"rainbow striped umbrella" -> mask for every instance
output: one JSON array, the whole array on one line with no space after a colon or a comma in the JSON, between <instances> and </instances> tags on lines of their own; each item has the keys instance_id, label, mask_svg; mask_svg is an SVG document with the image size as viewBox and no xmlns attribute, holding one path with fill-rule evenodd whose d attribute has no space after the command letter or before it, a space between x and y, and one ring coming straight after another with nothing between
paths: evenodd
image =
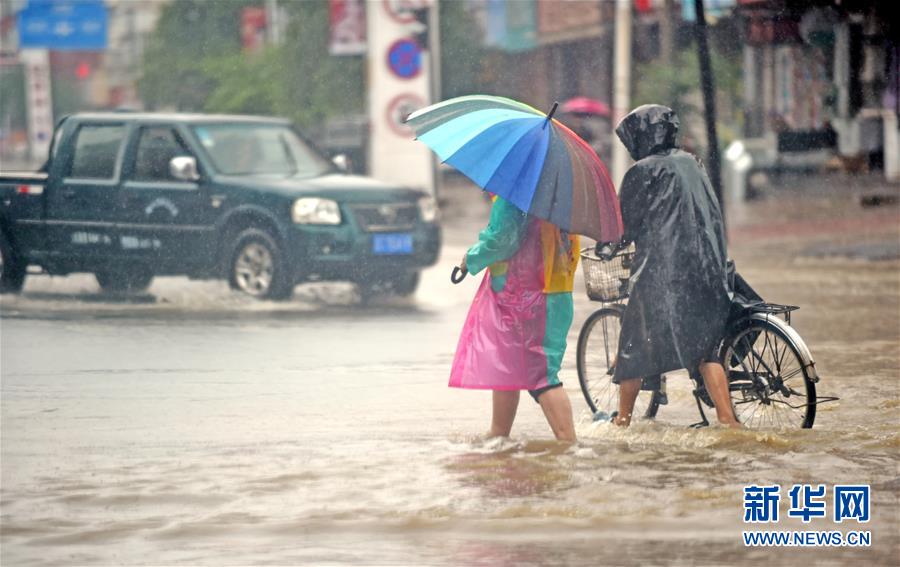
<instances>
[{"instance_id":1,"label":"rainbow striped umbrella","mask_svg":"<svg viewBox=\"0 0 900 567\"><path fill-rule=\"evenodd\" d=\"M568 128L552 117L557 105L547 114L525 104L506 98L481 95L454 98L419 110L408 116L407 124L413 128L417 137L437 154L441 160L457 169L480 187L509 201L525 212L548 221L568 232L584 235L602 242L614 242L621 238L623 228L617 195L605 167L589 145Z\"/></svg>"}]
</instances>

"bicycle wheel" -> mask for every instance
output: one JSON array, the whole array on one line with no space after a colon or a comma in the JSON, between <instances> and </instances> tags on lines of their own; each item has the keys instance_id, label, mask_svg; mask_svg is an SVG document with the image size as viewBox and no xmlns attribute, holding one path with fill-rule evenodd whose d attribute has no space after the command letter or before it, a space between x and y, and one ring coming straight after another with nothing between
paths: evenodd
<instances>
[{"instance_id":1,"label":"bicycle wheel","mask_svg":"<svg viewBox=\"0 0 900 567\"><path fill-rule=\"evenodd\" d=\"M577 347L577 368L580 385L586 401L592 413L603 412L610 414L618 409L619 397L619 387L612 382L612 371L617 352L624 306L614 305L597 310L586 320L580 332ZM639 395L632 415L650 419L656 416L659 405L657 391L646 391L642 390Z\"/></svg>"},{"instance_id":2,"label":"bicycle wheel","mask_svg":"<svg viewBox=\"0 0 900 567\"><path fill-rule=\"evenodd\" d=\"M797 347L787 334L774 323L766 320L745 319L736 326L723 343L722 354L729 380L729 387L737 418L746 427L753 429L776 428L811 428L814 422L816 411L816 392L810 369L804 362Z\"/></svg>"}]
</instances>

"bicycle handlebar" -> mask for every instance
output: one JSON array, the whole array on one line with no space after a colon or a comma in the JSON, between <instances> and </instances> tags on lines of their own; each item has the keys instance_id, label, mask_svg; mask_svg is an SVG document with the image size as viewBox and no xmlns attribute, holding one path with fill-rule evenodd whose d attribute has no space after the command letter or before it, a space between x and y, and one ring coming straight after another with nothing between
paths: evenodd
<instances>
[{"instance_id":1,"label":"bicycle handlebar","mask_svg":"<svg viewBox=\"0 0 900 567\"><path fill-rule=\"evenodd\" d=\"M608 261L630 245L630 242L626 242L624 239L618 242L598 242L595 247L595 255L603 260Z\"/></svg>"}]
</instances>

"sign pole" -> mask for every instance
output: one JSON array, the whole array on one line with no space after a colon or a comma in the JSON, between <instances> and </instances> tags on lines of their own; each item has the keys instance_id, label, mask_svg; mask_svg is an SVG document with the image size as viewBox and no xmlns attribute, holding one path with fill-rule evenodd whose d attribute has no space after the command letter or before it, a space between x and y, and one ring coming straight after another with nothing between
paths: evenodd
<instances>
[{"instance_id":1,"label":"sign pole","mask_svg":"<svg viewBox=\"0 0 900 567\"><path fill-rule=\"evenodd\" d=\"M617 126L619 121L628 113L630 104L631 58L632 14L631 0L617 0L616 5L615 32L615 52L613 98L613 129ZM628 167L629 159L626 148L620 141L614 139L613 145L612 176L617 189L621 183Z\"/></svg>"},{"instance_id":2,"label":"sign pole","mask_svg":"<svg viewBox=\"0 0 900 567\"><path fill-rule=\"evenodd\" d=\"M417 188L430 194L434 193L434 165L432 153L426 146L415 141L415 133L405 123L406 117L412 112L430 104L432 87L430 75L429 55L412 36L416 18L411 8L423 6L411 6L408 0L369 2L366 9L368 46L368 86L370 127L369 154L370 174L377 179L402 186Z\"/></svg>"}]
</instances>

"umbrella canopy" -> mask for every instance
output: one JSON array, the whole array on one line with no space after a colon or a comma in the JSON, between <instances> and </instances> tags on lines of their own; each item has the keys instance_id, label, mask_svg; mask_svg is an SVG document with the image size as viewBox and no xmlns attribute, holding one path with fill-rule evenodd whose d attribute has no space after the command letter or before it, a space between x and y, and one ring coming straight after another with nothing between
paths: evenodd
<instances>
[{"instance_id":1,"label":"umbrella canopy","mask_svg":"<svg viewBox=\"0 0 900 567\"><path fill-rule=\"evenodd\" d=\"M611 113L609 106L605 103L599 100L593 99L586 97L576 97L563 103L560 110L567 113L580 114L588 114L609 117Z\"/></svg>"},{"instance_id":2,"label":"umbrella canopy","mask_svg":"<svg viewBox=\"0 0 900 567\"><path fill-rule=\"evenodd\" d=\"M419 110L408 117L407 122L414 130L418 139L431 148L443 161L460 171L480 187L509 201L523 211L548 221L566 231L584 235L603 242L619 241L622 234L622 222L617 195L605 167L589 145L563 124L537 109L511 99L482 95L475 95L451 99Z\"/></svg>"}]
</instances>

